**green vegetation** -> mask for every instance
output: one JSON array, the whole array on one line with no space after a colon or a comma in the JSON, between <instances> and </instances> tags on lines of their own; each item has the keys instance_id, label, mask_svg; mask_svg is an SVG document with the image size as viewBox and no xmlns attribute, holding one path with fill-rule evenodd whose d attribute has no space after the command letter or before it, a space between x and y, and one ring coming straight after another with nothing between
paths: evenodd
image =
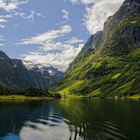
<instances>
[{"instance_id":1,"label":"green vegetation","mask_svg":"<svg viewBox=\"0 0 140 140\"><path fill-rule=\"evenodd\" d=\"M52 91L58 92L62 94L74 95L106 98L115 97L126 97L139 98L140 96L140 56L139 37L138 39L140 24L140 20L139 16L135 15L136 16L131 16L126 18L119 22L110 26L108 30L109 31L104 41L99 44L101 45L96 47L100 48L97 52L91 51L92 53L87 54L88 51L82 51L79 55L71 65L66 74L65 78L61 81L58 84Z\"/></svg>"},{"instance_id":2,"label":"green vegetation","mask_svg":"<svg viewBox=\"0 0 140 140\"><path fill-rule=\"evenodd\" d=\"M6 95L8 96L2 95L4 96L0 96L0 101L12 100L19 101L33 100L47 100L52 98L50 97L43 97L45 96L37 97L32 97L21 95Z\"/></svg>"},{"instance_id":3,"label":"green vegetation","mask_svg":"<svg viewBox=\"0 0 140 140\"><path fill-rule=\"evenodd\" d=\"M121 75L121 73L119 73L115 74L112 78L112 80L114 80L118 79Z\"/></svg>"},{"instance_id":4,"label":"green vegetation","mask_svg":"<svg viewBox=\"0 0 140 140\"><path fill-rule=\"evenodd\" d=\"M140 93L140 89L139 85L140 81L140 70L139 72L140 66L140 62L137 60L140 60L140 49L136 49L138 50L132 51L127 55L121 56L120 57L116 56L112 57L113 56L106 56L101 59L100 60L100 56L95 62L92 62L92 65L88 65L87 67L85 63L83 63L83 67L81 64L81 70L75 74L72 78L70 77L66 77L63 81L64 84L57 87L58 88L54 89L63 94L71 94L82 95L98 97L111 97L120 96L118 97L127 96L132 96L137 94ZM92 60L96 57L94 54ZM71 72L73 73L73 71L72 71L68 74L72 75ZM74 80L76 79L77 81Z\"/></svg>"},{"instance_id":5,"label":"green vegetation","mask_svg":"<svg viewBox=\"0 0 140 140\"><path fill-rule=\"evenodd\" d=\"M135 15L136 16L132 15L134 16L127 18L119 25L119 29L125 28L128 27L136 26L140 26L140 17Z\"/></svg>"},{"instance_id":6,"label":"green vegetation","mask_svg":"<svg viewBox=\"0 0 140 140\"><path fill-rule=\"evenodd\" d=\"M18 90L10 89L3 85L0 85L0 100L34 100L47 99L53 97L48 91L47 89L45 90L31 87L27 89L23 90Z\"/></svg>"},{"instance_id":7,"label":"green vegetation","mask_svg":"<svg viewBox=\"0 0 140 140\"><path fill-rule=\"evenodd\" d=\"M129 99L138 100L140 100L140 94L135 95L131 96L130 95Z\"/></svg>"}]
</instances>

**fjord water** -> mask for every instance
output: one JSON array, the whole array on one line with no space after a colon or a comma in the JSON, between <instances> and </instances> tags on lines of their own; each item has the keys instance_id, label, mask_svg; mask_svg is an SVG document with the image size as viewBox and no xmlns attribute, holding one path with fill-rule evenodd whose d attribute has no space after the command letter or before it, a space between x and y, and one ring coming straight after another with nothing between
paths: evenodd
<instances>
[{"instance_id":1,"label":"fjord water","mask_svg":"<svg viewBox=\"0 0 140 140\"><path fill-rule=\"evenodd\" d=\"M65 99L67 100L61 99L63 100L57 100L41 102L0 102L0 140L123 140L127 139L134 140L140 140L140 102L136 101L123 101L96 99Z\"/></svg>"}]
</instances>

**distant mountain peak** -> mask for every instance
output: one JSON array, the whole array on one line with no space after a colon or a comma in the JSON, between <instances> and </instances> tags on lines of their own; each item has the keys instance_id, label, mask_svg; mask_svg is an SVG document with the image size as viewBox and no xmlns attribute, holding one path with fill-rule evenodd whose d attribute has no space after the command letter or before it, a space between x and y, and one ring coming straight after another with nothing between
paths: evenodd
<instances>
[{"instance_id":1,"label":"distant mountain peak","mask_svg":"<svg viewBox=\"0 0 140 140\"><path fill-rule=\"evenodd\" d=\"M44 88L50 88L56 84L56 82L62 78L63 78L64 73L61 72L51 66L45 66L38 64L40 65L34 65L30 62L26 62L21 60L15 59L11 59L2 51L0 51L0 83L6 85L11 88L17 88L22 89L27 88L31 86L34 87L46 89Z\"/></svg>"},{"instance_id":2,"label":"distant mountain peak","mask_svg":"<svg viewBox=\"0 0 140 140\"><path fill-rule=\"evenodd\" d=\"M6 54L6 53L1 50L0 51L0 60L9 59L10 59Z\"/></svg>"}]
</instances>

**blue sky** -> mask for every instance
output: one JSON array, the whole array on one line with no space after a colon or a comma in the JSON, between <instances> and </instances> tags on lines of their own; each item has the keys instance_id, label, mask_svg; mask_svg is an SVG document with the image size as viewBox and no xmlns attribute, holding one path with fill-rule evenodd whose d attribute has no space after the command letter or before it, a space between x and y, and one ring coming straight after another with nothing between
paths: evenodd
<instances>
[{"instance_id":1,"label":"blue sky","mask_svg":"<svg viewBox=\"0 0 140 140\"><path fill-rule=\"evenodd\" d=\"M25 64L29 66L36 64L41 65L51 65L61 70L65 71L69 64L77 55L81 49L83 45L89 36L97 31L102 30L104 22L107 18L107 17L112 15L120 6L124 0L115 0L115 2L108 0L54 0L42 0L38 1L34 0L0 0L0 49L4 51L12 58L18 58L23 59Z\"/></svg>"}]
</instances>

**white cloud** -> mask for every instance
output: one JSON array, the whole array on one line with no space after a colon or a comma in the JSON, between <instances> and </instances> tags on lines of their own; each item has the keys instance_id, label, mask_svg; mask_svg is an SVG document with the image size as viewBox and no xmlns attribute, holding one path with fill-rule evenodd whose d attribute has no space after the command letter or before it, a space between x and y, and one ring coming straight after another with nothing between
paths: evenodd
<instances>
[{"instance_id":1,"label":"white cloud","mask_svg":"<svg viewBox=\"0 0 140 140\"><path fill-rule=\"evenodd\" d=\"M108 17L113 15L119 8L124 0L117 0L113 1L107 0L106 1L102 0L103 1L99 0L101 1L96 3L90 7L86 7L86 12L84 16L84 23L88 31L92 34L98 31L103 30L104 23L107 19Z\"/></svg>"},{"instance_id":2,"label":"white cloud","mask_svg":"<svg viewBox=\"0 0 140 140\"><path fill-rule=\"evenodd\" d=\"M77 37L73 37L71 38L64 43L70 44L83 43L85 41L80 39L78 39Z\"/></svg>"},{"instance_id":3,"label":"white cloud","mask_svg":"<svg viewBox=\"0 0 140 140\"><path fill-rule=\"evenodd\" d=\"M71 4L75 4L78 3L78 0L69 0L73 3Z\"/></svg>"},{"instance_id":4,"label":"white cloud","mask_svg":"<svg viewBox=\"0 0 140 140\"><path fill-rule=\"evenodd\" d=\"M5 45L2 43L0 43L0 47L3 47Z\"/></svg>"},{"instance_id":5,"label":"white cloud","mask_svg":"<svg viewBox=\"0 0 140 140\"><path fill-rule=\"evenodd\" d=\"M72 43L70 43L70 39L69 41L63 41L65 42L56 41L59 39L60 41L61 37L65 36L71 32L72 30L72 29L69 25L65 25L55 30L51 30L47 32L43 33L39 35L33 36L28 39L24 39L19 42L18 44L29 45L37 45L39 46L38 51L31 52L22 56L23 60L27 61L31 61L34 64L38 64L47 65L45 66L51 65L59 69L60 70L65 71L69 65L69 63L73 61L80 51L82 47L82 45L80 45L77 47L71 44L80 43L81 43L80 38L79 41L76 37L77 41L76 43L76 41Z\"/></svg>"},{"instance_id":6,"label":"white cloud","mask_svg":"<svg viewBox=\"0 0 140 140\"><path fill-rule=\"evenodd\" d=\"M119 8L123 2L125 0L70 0L73 4L80 3L85 4L85 11L84 20L84 24L89 32L90 33L92 34L103 29L104 22L106 21L108 17L113 15Z\"/></svg>"},{"instance_id":7,"label":"white cloud","mask_svg":"<svg viewBox=\"0 0 140 140\"><path fill-rule=\"evenodd\" d=\"M7 19L11 17L10 15L0 15L0 28L4 28L6 23L7 23Z\"/></svg>"},{"instance_id":8,"label":"white cloud","mask_svg":"<svg viewBox=\"0 0 140 140\"><path fill-rule=\"evenodd\" d=\"M102 1L100 0L69 0L73 3L72 4L82 3L83 4L87 4L85 5L89 4L91 4Z\"/></svg>"},{"instance_id":9,"label":"white cloud","mask_svg":"<svg viewBox=\"0 0 140 140\"><path fill-rule=\"evenodd\" d=\"M69 20L69 12L67 10L63 9L61 11L63 14L63 19L68 20Z\"/></svg>"},{"instance_id":10,"label":"white cloud","mask_svg":"<svg viewBox=\"0 0 140 140\"><path fill-rule=\"evenodd\" d=\"M23 60L26 61L30 61L34 64L39 64L47 66L51 65L52 66L59 69L59 70L64 71L68 68L69 64L73 61L76 56L77 56L81 49L81 47L75 48L76 47L72 47L64 51L61 52L63 53L46 53L46 54L38 52L37 50L37 52L33 52L29 54L25 55L23 55Z\"/></svg>"},{"instance_id":11,"label":"white cloud","mask_svg":"<svg viewBox=\"0 0 140 140\"><path fill-rule=\"evenodd\" d=\"M80 3L85 4L85 5L98 3L102 1L106 1L104 0L71 0L69 1L73 3L71 4L76 4Z\"/></svg>"},{"instance_id":12,"label":"white cloud","mask_svg":"<svg viewBox=\"0 0 140 140\"><path fill-rule=\"evenodd\" d=\"M34 11L35 10L30 10L30 13L28 14L26 14L22 12L18 12L18 11L12 14L15 16L19 16L23 19L27 20L29 22L33 22L35 17L39 17L44 18L44 15L42 13Z\"/></svg>"},{"instance_id":13,"label":"white cloud","mask_svg":"<svg viewBox=\"0 0 140 140\"><path fill-rule=\"evenodd\" d=\"M3 18L0 18L0 28L4 28L5 26L5 22L6 24L7 20Z\"/></svg>"},{"instance_id":14,"label":"white cloud","mask_svg":"<svg viewBox=\"0 0 140 140\"><path fill-rule=\"evenodd\" d=\"M17 9L19 5L25 4L29 2L29 0L10 0L8 1L4 0L0 0L0 9L2 9L8 12L11 12Z\"/></svg>"},{"instance_id":15,"label":"white cloud","mask_svg":"<svg viewBox=\"0 0 140 140\"><path fill-rule=\"evenodd\" d=\"M19 11L19 6L23 4L26 4L30 1L28 0L0 0L0 9L2 9L10 14L6 15L0 15L0 28L4 28L6 23L8 22L8 18L11 18L15 16L19 16L24 19L28 21L34 21L34 18L38 16L39 17L44 17L44 15L43 15L39 12L33 11L35 10L30 10L30 13L28 14L26 14L20 11L21 9Z\"/></svg>"},{"instance_id":16,"label":"white cloud","mask_svg":"<svg viewBox=\"0 0 140 140\"><path fill-rule=\"evenodd\" d=\"M34 45L34 44L46 46L44 45L47 44L60 37L64 36L66 34L71 32L72 30L72 29L69 25L65 25L60 28L56 30L51 30L47 32L43 33L39 35L34 36L28 39L26 39L20 40L22 41L18 44L25 44L23 45L27 44Z\"/></svg>"}]
</instances>

